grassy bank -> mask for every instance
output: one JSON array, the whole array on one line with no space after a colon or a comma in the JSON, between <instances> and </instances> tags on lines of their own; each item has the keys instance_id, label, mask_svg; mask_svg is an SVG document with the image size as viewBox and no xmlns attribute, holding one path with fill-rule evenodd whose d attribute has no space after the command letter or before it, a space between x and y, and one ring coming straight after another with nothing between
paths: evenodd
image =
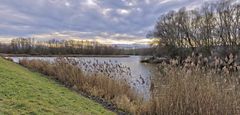
<instances>
[{"instance_id":1,"label":"grassy bank","mask_svg":"<svg viewBox=\"0 0 240 115\"><path fill-rule=\"evenodd\" d=\"M100 73L95 72L97 71L91 71L92 74L87 74L85 73L83 68L79 67L79 63L81 66L81 62L73 59L67 58L56 58L53 63L45 62L47 61L37 60L28 60L24 59L19 62L22 65L26 67L35 71L37 71L63 84L67 87L71 88L77 91L85 93L90 96L96 97L99 100L105 100L110 103L106 105L108 108L115 111L119 113L126 112L133 112L137 111L137 105L139 101L136 101L138 97L134 89L132 89L128 83L123 80L118 79L117 81L110 77L113 77L111 76L106 75L112 73L110 72L113 68L116 70L121 71L120 74L123 75L124 71L123 72L124 68L119 67L118 65L114 66L110 66L112 64L105 64L109 66L105 66L104 66L99 63L94 66L96 67L98 66L102 69L92 67L98 71L103 71ZM86 66L87 62L82 64Z\"/></svg>"},{"instance_id":2,"label":"grassy bank","mask_svg":"<svg viewBox=\"0 0 240 115\"><path fill-rule=\"evenodd\" d=\"M83 97L76 93L62 86L51 80L50 80L38 73L34 73L18 65L0 58L0 114L113 114L113 113L105 109L100 105L84 97Z\"/></svg>"}]
</instances>

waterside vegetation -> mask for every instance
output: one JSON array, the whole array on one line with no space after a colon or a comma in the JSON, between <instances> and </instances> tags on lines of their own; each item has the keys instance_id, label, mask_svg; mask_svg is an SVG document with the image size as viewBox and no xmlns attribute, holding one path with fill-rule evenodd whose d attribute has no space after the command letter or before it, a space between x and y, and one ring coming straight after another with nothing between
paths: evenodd
<instances>
[{"instance_id":1,"label":"waterside vegetation","mask_svg":"<svg viewBox=\"0 0 240 115\"><path fill-rule=\"evenodd\" d=\"M10 115L15 114L33 114L31 115L40 114L114 114L114 112L109 111L99 104L78 94L75 92L68 89L54 81L49 79L45 76L36 72L32 72L25 68L11 62L7 61L0 57L0 114Z\"/></svg>"},{"instance_id":2,"label":"waterside vegetation","mask_svg":"<svg viewBox=\"0 0 240 115\"><path fill-rule=\"evenodd\" d=\"M23 60L19 63L29 68L51 76L69 87L77 88L76 89L98 97L103 98L111 102L119 108L126 112L129 112L135 114L179 114L183 115L188 114L232 114L236 115L240 113L240 84L239 71L240 67L233 63L234 57L235 56L231 55L225 59L228 62L222 69L220 65L221 60L216 58L214 62L215 68L203 64L208 60L200 56L196 57L192 56L188 57L181 65L179 60L173 59L166 63L164 62L158 65L158 75L152 84L151 88L152 94L151 98L148 100L142 100L142 98L138 96L136 91L131 89L131 88L127 81L115 80L111 77L101 76L93 71L91 72L94 76L84 76L83 72L76 61L60 58L53 63L44 62L37 60Z\"/></svg>"}]
</instances>

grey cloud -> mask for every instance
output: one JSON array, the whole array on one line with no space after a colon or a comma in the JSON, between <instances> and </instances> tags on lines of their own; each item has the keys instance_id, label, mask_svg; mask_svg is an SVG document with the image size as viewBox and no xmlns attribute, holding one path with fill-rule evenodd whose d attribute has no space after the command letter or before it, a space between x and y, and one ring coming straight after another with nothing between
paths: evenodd
<instances>
[{"instance_id":1,"label":"grey cloud","mask_svg":"<svg viewBox=\"0 0 240 115\"><path fill-rule=\"evenodd\" d=\"M105 37L110 37L113 39L134 39L134 37L139 37L143 38L147 32L151 29L158 17L162 14L171 10L177 9L184 6L199 5L204 1L198 0L0 0L0 30L0 36L8 35L11 36L28 36L40 34L44 34L56 32L60 32L68 34L67 31L77 33L88 32L90 33L83 36L87 38L100 36ZM119 36L111 37L111 34L116 35L116 34L123 35L125 37ZM104 14L105 9L109 9L106 15ZM104 36L100 33L109 33Z\"/></svg>"}]
</instances>

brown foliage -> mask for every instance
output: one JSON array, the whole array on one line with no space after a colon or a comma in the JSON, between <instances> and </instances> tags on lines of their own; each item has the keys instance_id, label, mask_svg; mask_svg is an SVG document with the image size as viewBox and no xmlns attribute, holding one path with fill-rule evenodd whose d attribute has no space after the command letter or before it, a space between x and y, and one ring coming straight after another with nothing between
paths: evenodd
<instances>
[{"instance_id":1,"label":"brown foliage","mask_svg":"<svg viewBox=\"0 0 240 115\"><path fill-rule=\"evenodd\" d=\"M118 105L118 107L128 111L133 111L133 107L126 106L129 105L134 105L131 103L137 103L133 101L138 98L137 97L135 93L135 92L127 83L122 81L123 80L115 80L103 75L95 74L88 75L84 74L82 70L78 66L76 61L74 60L70 60L66 58L59 58L54 61L54 62L50 63L45 61L37 60L28 60L24 59L20 61L20 64L26 67L40 72L51 77L52 78L62 83L68 87L72 88L76 90L84 92L90 95L99 97L107 100L117 105Z\"/></svg>"},{"instance_id":2,"label":"brown foliage","mask_svg":"<svg viewBox=\"0 0 240 115\"><path fill-rule=\"evenodd\" d=\"M187 115L197 114L200 115L211 115L215 114L222 115L230 114L232 115L236 115L240 114L240 80L238 71L230 73L232 67L226 64L225 69L221 69L221 71L215 71L219 68L213 68L209 66L205 66L201 65L203 60L200 55L200 57L188 57L181 66L178 65L179 61L177 60L171 60L171 64L161 64L159 68L160 72L156 85L155 91L152 96L152 100L145 104L142 108L140 113L151 114L167 114L174 115L172 114ZM213 63L216 67L219 63L220 58L219 60L217 57ZM234 56L230 55L227 62L230 64L232 61ZM234 68L238 67L233 67Z\"/></svg>"},{"instance_id":3,"label":"brown foliage","mask_svg":"<svg viewBox=\"0 0 240 115\"><path fill-rule=\"evenodd\" d=\"M240 80L238 71L228 72L235 68L240 68L233 65L229 65L235 57L231 55L223 62L226 64L222 69L218 70L221 59L217 58L212 63L213 67L209 65L204 65L205 61L208 61L209 59L201 57L201 55L197 57L189 57L183 61L181 65L179 60L171 60L169 64L159 64L159 74L154 82L153 90L151 99L144 101L137 97L135 91L130 88L129 84L120 80L117 81L105 76L85 76L80 68L76 66L76 62L61 58L50 64L47 62L36 60L28 61L23 59L20 63L26 67L34 69L51 76L69 86L88 93L111 101L116 104L120 108L129 111L134 114L147 114L151 115L158 114L167 114L171 115L175 114L184 115L190 115L194 114L205 115L209 115L216 114L223 115L227 114L236 115L240 114Z\"/></svg>"}]
</instances>

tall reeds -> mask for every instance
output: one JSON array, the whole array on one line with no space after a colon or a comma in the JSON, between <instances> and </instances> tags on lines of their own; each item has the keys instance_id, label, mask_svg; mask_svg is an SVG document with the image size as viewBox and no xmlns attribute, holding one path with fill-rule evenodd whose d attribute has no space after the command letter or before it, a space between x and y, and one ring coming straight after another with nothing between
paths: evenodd
<instances>
[{"instance_id":1,"label":"tall reeds","mask_svg":"<svg viewBox=\"0 0 240 115\"><path fill-rule=\"evenodd\" d=\"M223 59L221 64L220 58L215 58L215 61L210 64L203 63L204 58L200 57L188 57L181 66L179 64L179 60L171 60L169 64L160 64L159 67L160 75L159 73L158 79L155 83L155 91L152 95L152 100L142 106L141 113L148 114L184 115L190 115L194 114L201 115L236 115L240 114L240 79L236 64L232 64L235 56L230 55L224 62ZM214 68L209 65L215 65ZM209 59L205 58L205 62Z\"/></svg>"},{"instance_id":2,"label":"tall reeds","mask_svg":"<svg viewBox=\"0 0 240 115\"><path fill-rule=\"evenodd\" d=\"M153 81L151 89L152 90L151 99L144 101L142 100L126 81L119 79L113 79L105 74L91 74L91 76L87 76L83 73L82 68L78 66L79 62L75 60L71 60L64 58L59 58L52 63L36 60L21 60L20 64L50 76L66 85L88 93L92 95L100 97L115 103L118 107L134 114L153 115L159 114L170 115L176 114L181 115L190 115L194 114L203 115L225 115L227 114L236 115L240 114L240 80L239 67L237 63L237 58L231 55L224 59L216 58L205 58L201 56L191 56L184 60L172 60L167 63L158 64L158 74Z\"/></svg>"},{"instance_id":3,"label":"tall reeds","mask_svg":"<svg viewBox=\"0 0 240 115\"><path fill-rule=\"evenodd\" d=\"M95 96L109 101L116 105L117 105L118 108L123 109L130 112L135 111L135 107L132 103L136 103L136 99L138 98L134 90L135 89L132 89L128 83L120 79L116 80L113 79L108 76L104 76L104 74L85 74L82 69L83 68L79 67L79 62L75 60L66 58L58 58L53 62L52 63L40 60L28 60L24 59L19 62L21 65L49 76L53 79L54 79L60 82L66 86L82 92L86 93L91 96ZM107 68L104 69L107 70Z\"/></svg>"}]
</instances>

